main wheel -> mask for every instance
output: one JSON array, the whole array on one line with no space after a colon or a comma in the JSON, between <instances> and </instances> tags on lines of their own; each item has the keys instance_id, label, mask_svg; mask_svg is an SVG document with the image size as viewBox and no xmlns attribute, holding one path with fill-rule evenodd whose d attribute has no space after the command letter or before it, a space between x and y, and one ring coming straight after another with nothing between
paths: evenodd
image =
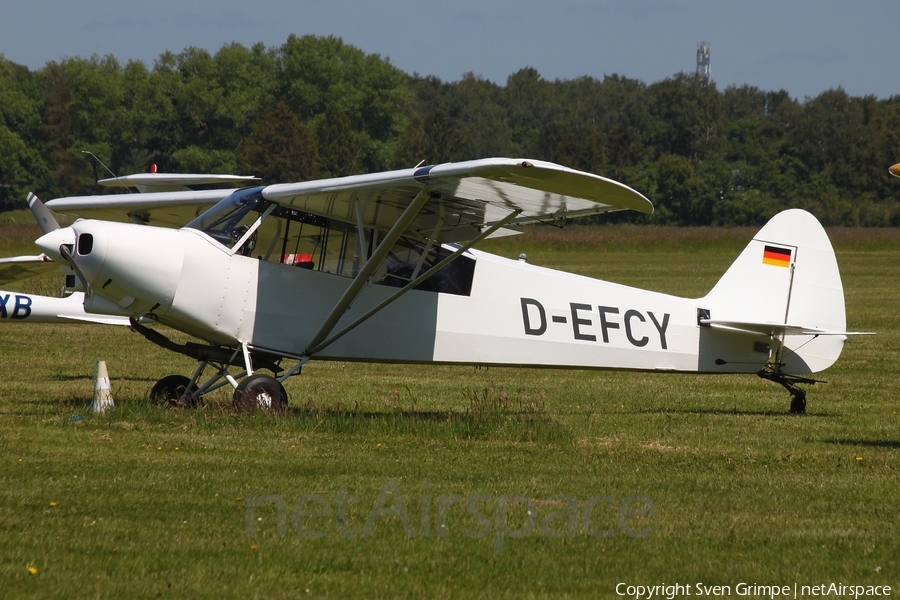
<instances>
[{"instance_id":1,"label":"main wheel","mask_svg":"<svg viewBox=\"0 0 900 600\"><path fill-rule=\"evenodd\" d=\"M804 414L806 410L806 396L805 392L801 390L794 394L791 399L790 410L791 414Z\"/></svg>"},{"instance_id":2,"label":"main wheel","mask_svg":"<svg viewBox=\"0 0 900 600\"><path fill-rule=\"evenodd\" d=\"M271 376L260 374L256 374L243 379L235 390L233 396L233 402L236 409L243 411L251 412L258 409L281 414L287 410L287 395L285 389L279 381Z\"/></svg>"},{"instance_id":3,"label":"main wheel","mask_svg":"<svg viewBox=\"0 0 900 600\"><path fill-rule=\"evenodd\" d=\"M174 374L165 377L159 380L152 388L150 394L151 401L161 406L193 406L194 402L188 402L182 403L182 397L187 387L190 383L190 378L182 375Z\"/></svg>"}]
</instances>

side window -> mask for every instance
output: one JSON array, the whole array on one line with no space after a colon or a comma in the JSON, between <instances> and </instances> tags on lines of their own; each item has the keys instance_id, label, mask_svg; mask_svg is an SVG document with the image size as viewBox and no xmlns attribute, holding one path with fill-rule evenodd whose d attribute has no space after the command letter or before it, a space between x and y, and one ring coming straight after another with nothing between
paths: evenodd
<instances>
[{"instance_id":1,"label":"side window","mask_svg":"<svg viewBox=\"0 0 900 600\"><path fill-rule=\"evenodd\" d=\"M351 277L355 276L361 266L358 258L355 254L355 247L356 233L355 229L343 229L331 228L322 234L323 244L321 252L322 258L320 270L330 273Z\"/></svg>"},{"instance_id":2,"label":"side window","mask_svg":"<svg viewBox=\"0 0 900 600\"><path fill-rule=\"evenodd\" d=\"M259 228L255 251L251 255L266 261L290 266L315 270L351 277L355 275L360 266L357 253L355 228L342 223L290 209L277 208Z\"/></svg>"},{"instance_id":3,"label":"side window","mask_svg":"<svg viewBox=\"0 0 900 600\"><path fill-rule=\"evenodd\" d=\"M439 246L428 248L421 243L406 239L401 239L390 252L385 262L381 266L375 278L376 283L396 287L402 287L452 254L453 250ZM416 286L417 290L468 296L471 292L472 283L474 276L475 260L464 255L457 258Z\"/></svg>"},{"instance_id":4,"label":"side window","mask_svg":"<svg viewBox=\"0 0 900 600\"><path fill-rule=\"evenodd\" d=\"M346 223L283 207L276 207L260 225L252 236L241 248L241 254L292 268L303 268L348 277L356 277L364 262L361 257L371 255L384 233L367 230L361 240L355 227ZM420 241L401 238L394 246L373 277L374 284L396 287L402 287L452 254L454 250L440 246L430 246ZM417 290L470 296L476 260L462 255L416 286ZM232 219L232 226L229 231L246 232L244 220L251 222L260 212L251 211L237 220Z\"/></svg>"}]
</instances>

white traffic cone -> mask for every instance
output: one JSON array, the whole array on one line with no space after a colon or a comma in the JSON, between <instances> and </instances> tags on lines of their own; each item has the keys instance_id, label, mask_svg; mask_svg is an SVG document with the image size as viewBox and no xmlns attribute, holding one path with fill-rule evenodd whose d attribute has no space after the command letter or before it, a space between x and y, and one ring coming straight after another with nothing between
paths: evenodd
<instances>
[{"instance_id":1,"label":"white traffic cone","mask_svg":"<svg viewBox=\"0 0 900 600\"><path fill-rule=\"evenodd\" d=\"M114 400L111 393L110 383L107 366L105 361L101 360L96 364L95 375L95 385L92 405L94 413L101 413L115 406Z\"/></svg>"}]
</instances>

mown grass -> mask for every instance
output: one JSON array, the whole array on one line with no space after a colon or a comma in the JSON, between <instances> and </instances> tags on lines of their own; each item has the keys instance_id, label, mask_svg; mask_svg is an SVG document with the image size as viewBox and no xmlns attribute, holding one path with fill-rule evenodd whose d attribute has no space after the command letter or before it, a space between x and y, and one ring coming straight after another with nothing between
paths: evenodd
<instances>
[{"instance_id":1,"label":"mown grass","mask_svg":"<svg viewBox=\"0 0 900 600\"><path fill-rule=\"evenodd\" d=\"M227 392L212 395L201 410L160 410L149 405L145 396L155 380L170 373L191 373L192 361L158 349L128 330L108 327L0 324L0 589L8 597L545 597L615 597L615 584L714 583L899 585L898 494L900 446L896 400L900 322L896 314L900 274L900 236L894 230L832 232L842 270L851 329L879 331L877 336L850 340L840 361L810 390L807 416L788 415L788 396L781 388L751 376L713 377L554 370L492 369L312 362L286 384L292 404L286 417L234 414ZM541 231L488 243L484 248L513 258L525 250L531 262L690 297L704 295L754 232L600 226ZM540 535L540 521L564 505L546 498L560 494L584 502L599 495L608 496L593 511L595 529L612 530L612 537L590 537L579 513L575 535ZM415 536L408 536L398 515L382 514L367 537L343 537L336 499L343 490L359 499L348 507L345 526L362 531L374 502L385 489L400 490ZM497 538L496 508L502 496L532 499L537 513L536 529L528 536ZM90 400L94 362L108 360L116 409L71 423ZM300 518L301 524L326 533L317 539L299 534L290 519L295 500L312 493L328 500L332 516ZM484 536L467 537L463 532L483 525L459 502L446 507L445 530L438 530L438 496L477 496L491 528ZM264 494L284 497L287 512L286 535L279 537L274 504L257 507L252 535L247 535L248 500ZM651 499L654 515L617 514L622 501L635 495ZM508 526L517 530L528 523L525 502L508 506ZM423 497L428 510L426 536L421 534ZM567 534L565 518L552 525Z\"/></svg>"}]
</instances>

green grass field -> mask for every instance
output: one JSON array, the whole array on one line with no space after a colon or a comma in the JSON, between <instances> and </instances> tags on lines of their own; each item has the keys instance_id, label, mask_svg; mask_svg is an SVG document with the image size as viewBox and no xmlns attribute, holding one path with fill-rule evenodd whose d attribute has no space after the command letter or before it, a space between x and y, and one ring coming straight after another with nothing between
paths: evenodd
<instances>
[{"instance_id":1,"label":"green grass field","mask_svg":"<svg viewBox=\"0 0 900 600\"><path fill-rule=\"evenodd\" d=\"M849 330L877 330L878 336L850 339L839 362L810 389L806 416L788 415L789 395L780 387L752 376L700 376L553 370L487 369L312 362L286 384L292 405L286 417L235 414L228 393L213 394L201 410L179 411L150 407L145 396L158 377L194 370L191 360L161 350L123 327L0 324L0 594L4 597L433 597L616 597L616 585L686 584L728 585L734 597L741 582L769 585L847 584L900 586L900 424L897 402L900 349L900 232L893 230L832 230L845 287ZM679 295L700 296L708 290L754 233L748 229L683 229L619 226L533 230L525 237L490 241L483 249L514 257L524 250L534 263ZM90 401L96 360L108 361L116 409L72 423ZM31 225L0 224L0 254L33 253ZM277 502L253 503L266 496L284 501L284 528L279 531ZM39 280L20 289L53 287Z\"/></svg>"}]
</instances>

